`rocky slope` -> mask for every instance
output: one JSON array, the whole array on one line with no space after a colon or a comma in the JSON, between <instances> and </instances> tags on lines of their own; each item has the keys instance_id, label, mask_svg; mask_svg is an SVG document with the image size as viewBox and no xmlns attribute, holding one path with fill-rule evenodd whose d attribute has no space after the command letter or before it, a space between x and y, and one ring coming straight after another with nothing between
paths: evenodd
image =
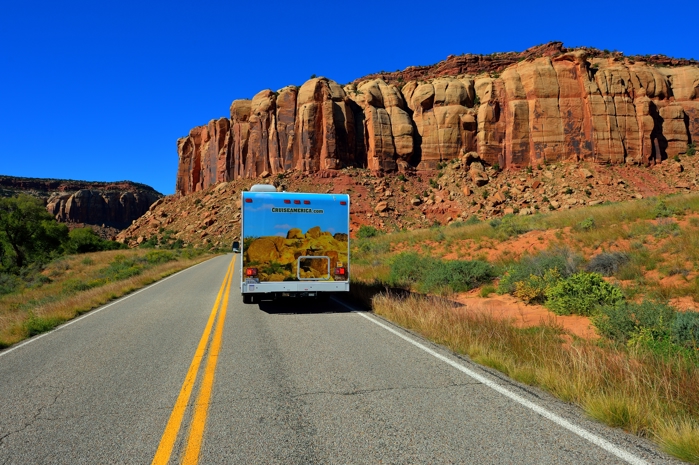
<instances>
[{"instance_id":1,"label":"rocky slope","mask_svg":"<svg viewBox=\"0 0 699 465\"><path fill-rule=\"evenodd\" d=\"M404 174L377 176L368 169L346 168L310 176L298 171L282 173L264 180L244 178L218 184L185 196L179 195L168 196L154 203L146 214L118 235L117 239L134 247L147 241L165 247L175 245L214 246L228 249L233 241L240 238L240 192L259 182L273 183L281 190L293 192L324 192L349 193L351 201L350 231L353 238L361 226L366 225L385 231L426 228L434 224L449 224L476 219L487 220L508 214L529 215L562 209L579 208L609 201L623 201L676 193L698 191L699 155L666 160L651 167L631 165L598 164L587 162L543 164L535 168L522 170L498 170L483 164L474 152L439 166L438 170L410 171Z\"/></svg>"},{"instance_id":2,"label":"rocky slope","mask_svg":"<svg viewBox=\"0 0 699 465\"><path fill-rule=\"evenodd\" d=\"M58 221L75 225L92 225L105 236L112 236L148 211L149 207L163 195L146 185L125 181L111 183L103 182L94 182L0 176L0 196L10 196L22 192L41 198L46 203L47 209Z\"/></svg>"},{"instance_id":3,"label":"rocky slope","mask_svg":"<svg viewBox=\"0 0 699 465\"><path fill-rule=\"evenodd\" d=\"M300 87L289 86L277 91L263 90L250 100L234 100L229 116L192 129L189 135L177 141L179 160L176 190L180 195L200 191L221 182L272 175L292 170L308 173L339 170L351 166L366 168L376 173L430 169L474 151L484 165L518 169L562 161L649 165L684 153L699 137L699 66L695 60L678 60L660 56L625 57L619 53L583 48L570 50L555 42L517 53L495 54L487 57L472 55L452 56L439 64L374 75L343 86L327 78L313 78Z\"/></svg>"}]
</instances>

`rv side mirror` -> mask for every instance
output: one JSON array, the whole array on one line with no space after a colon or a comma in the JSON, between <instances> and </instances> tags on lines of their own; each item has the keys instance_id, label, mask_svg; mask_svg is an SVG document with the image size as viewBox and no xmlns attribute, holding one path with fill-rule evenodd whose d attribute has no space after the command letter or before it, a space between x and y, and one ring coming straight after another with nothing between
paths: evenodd
<instances>
[{"instance_id":1,"label":"rv side mirror","mask_svg":"<svg viewBox=\"0 0 699 465\"><path fill-rule=\"evenodd\" d=\"M240 252L240 244L238 241L234 241L232 245L232 251L238 253L236 252Z\"/></svg>"}]
</instances>

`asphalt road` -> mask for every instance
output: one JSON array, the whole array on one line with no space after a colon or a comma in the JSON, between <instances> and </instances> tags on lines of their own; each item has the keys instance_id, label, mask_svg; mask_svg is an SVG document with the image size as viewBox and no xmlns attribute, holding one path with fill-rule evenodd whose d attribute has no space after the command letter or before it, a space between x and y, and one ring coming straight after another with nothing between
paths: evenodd
<instances>
[{"instance_id":1,"label":"asphalt road","mask_svg":"<svg viewBox=\"0 0 699 465\"><path fill-rule=\"evenodd\" d=\"M239 464L391 463L558 464L675 463L650 443L588 420L580 410L474 364L374 316L355 312L337 300L320 306L304 302L243 305L237 288L238 262L229 294L223 286L232 255L207 261L24 344L0 352L0 464L106 464L193 463Z\"/></svg>"}]
</instances>

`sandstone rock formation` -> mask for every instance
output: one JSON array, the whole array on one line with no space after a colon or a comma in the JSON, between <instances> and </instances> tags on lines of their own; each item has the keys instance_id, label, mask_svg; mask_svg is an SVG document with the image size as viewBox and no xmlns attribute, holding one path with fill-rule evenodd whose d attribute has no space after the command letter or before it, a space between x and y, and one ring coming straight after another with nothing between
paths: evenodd
<instances>
[{"instance_id":1,"label":"sandstone rock formation","mask_svg":"<svg viewBox=\"0 0 699 465\"><path fill-rule=\"evenodd\" d=\"M162 195L146 185L126 181L114 183L61 180L0 176L0 195L13 195L22 192L41 198L46 204L47 210L61 222L86 224L109 227L117 229L124 229L148 210Z\"/></svg>"},{"instance_id":2,"label":"sandstone rock formation","mask_svg":"<svg viewBox=\"0 0 699 465\"><path fill-rule=\"evenodd\" d=\"M182 195L201 190L216 183L243 178L266 177L290 170L312 173L352 166L365 167L377 173L432 168L471 152L485 164L514 169L566 160L621 164L652 164L683 153L699 139L699 67L696 62L658 58L624 57L619 53L605 53L592 49L567 50L558 42L525 51L475 59L474 55L451 57L441 64L351 83L344 87L326 78L313 78L298 88L291 86L275 92L265 89L249 100L234 100L229 117L195 128L178 142L179 165L176 191ZM416 78L403 83L403 76Z\"/></svg>"}]
</instances>

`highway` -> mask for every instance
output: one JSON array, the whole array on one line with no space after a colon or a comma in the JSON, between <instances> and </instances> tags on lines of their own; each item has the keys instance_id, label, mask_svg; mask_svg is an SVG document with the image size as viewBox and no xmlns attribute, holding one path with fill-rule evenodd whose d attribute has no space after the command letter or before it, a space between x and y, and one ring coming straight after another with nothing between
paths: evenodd
<instances>
[{"instance_id":1,"label":"highway","mask_svg":"<svg viewBox=\"0 0 699 465\"><path fill-rule=\"evenodd\" d=\"M357 311L336 298L325 304L298 302L243 304L238 290L240 260L228 254L207 261L96 310L53 331L0 352L0 464L447 464L661 464L682 463L669 458L650 442L588 420L581 410L473 363L373 315Z\"/></svg>"}]
</instances>

